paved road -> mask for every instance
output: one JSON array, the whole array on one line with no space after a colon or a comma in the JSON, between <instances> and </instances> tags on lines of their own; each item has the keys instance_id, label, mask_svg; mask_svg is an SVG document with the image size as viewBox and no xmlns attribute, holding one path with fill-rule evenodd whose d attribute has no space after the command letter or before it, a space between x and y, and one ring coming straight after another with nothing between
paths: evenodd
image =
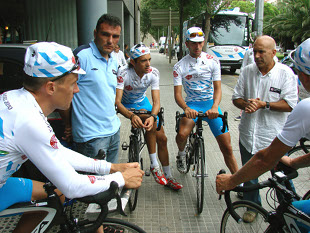
<instances>
[{"instance_id":1,"label":"paved road","mask_svg":"<svg viewBox=\"0 0 310 233\"><path fill-rule=\"evenodd\" d=\"M196 233L201 232L219 232L221 217L226 207L224 200L218 200L218 196L215 191L215 177L218 171L224 167L227 171L222 155L212 134L208 127L204 128L203 134L205 141L207 171L209 176L205 180L205 184L204 211L199 215L197 215L196 208L196 196L194 179L189 173L185 175L180 173L176 170L175 157L177 153L177 147L175 143L175 112L181 110L175 103L173 95L173 82L172 69L177 60L172 60L171 65L163 54L160 54L156 51L152 51L152 65L160 70L161 78L160 82L161 98L161 103L165 110L165 131L168 138L168 148L170 155L170 163L173 174L177 180L181 182L185 187L181 190L176 192L157 184L154 180L152 176L144 177L143 183L139 191L138 205L135 211L131 213L126 209L128 217L120 217L138 225L150 233L167 232L171 233L192 232ZM234 121L234 117L239 114L239 110L231 103L232 90L238 78L238 74L231 75L227 72L223 71L222 80L222 91L223 95L221 105L221 109L228 112L229 125L233 149L235 155L240 166L241 162L238 147L238 121ZM128 120L120 116L122 124L121 131L121 142L128 142L130 131L130 125ZM15 221L10 218L0 221L0 232L10 232ZM127 162L127 151L120 151L120 162ZM144 157L144 163L145 167L149 167L149 160L145 148ZM79 208L74 212L79 212L83 215L84 208ZM263 205L266 206L266 204L263 195ZM235 195L232 199L236 200ZM266 178L265 174L262 179ZM7 227L7 231L3 229Z\"/></svg>"}]
</instances>

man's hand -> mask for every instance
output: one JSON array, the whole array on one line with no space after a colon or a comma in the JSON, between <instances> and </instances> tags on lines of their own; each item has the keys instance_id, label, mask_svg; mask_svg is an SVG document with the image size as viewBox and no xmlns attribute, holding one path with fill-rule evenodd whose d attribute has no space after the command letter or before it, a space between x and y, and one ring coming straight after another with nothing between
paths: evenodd
<instances>
[{"instance_id":1,"label":"man's hand","mask_svg":"<svg viewBox=\"0 0 310 233\"><path fill-rule=\"evenodd\" d=\"M134 128L144 128L144 125L140 117L136 115L134 115L131 119L131 123Z\"/></svg>"},{"instance_id":2,"label":"man's hand","mask_svg":"<svg viewBox=\"0 0 310 233\"><path fill-rule=\"evenodd\" d=\"M139 168L140 170L140 164L137 162L133 162L131 163L124 163L112 164L111 166L110 173L120 172L124 172L126 170L130 168Z\"/></svg>"},{"instance_id":3,"label":"man's hand","mask_svg":"<svg viewBox=\"0 0 310 233\"><path fill-rule=\"evenodd\" d=\"M72 128L70 127L65 127L64 134L64 136L62 138L63 140L69 143L72 142Z\"/></svg>"},{"instance_id":4,"label":"man's hand","mask_svg":"<svg viewBox=\"0 0 310 233\"><path fill-rule=\"evenodd\" d=\"M217 175L216 180L216 190L218 194L224 194L225 189L226 190L230 190L234 188L235 186L232 185L231 178L232 175L230 174L219 174L221 175Z\"/></svg>"},{"instance_id":5,"label":"man's hand","mask_svg":"<svg viewBox=\"0 0 310 233\"><path fill-rule=\"evenodd\" d=\"M125 187L127 188L136 189L140 187L142 182L142 178L144 174L144 172L139 168L129 168L122 172L123 177L125 181Z\"/></svg>"},{"instance_id":6,"label":"man's hand","mask_svg":"<svg viewBox=\"0 0 310 233\"><path fill-rule=\"evenodd\" d=\"M263 108L264 108L266 104L265 103L265 102L260 100L260 98L255 98L257 99L248 99L248 104L246 108L245 106L245 112L248 113L253 113L257 111L258 109Z\"/></svg>"},{"instance_id":7,"label":"man's hand","mask_svg":"<svg viewBox=\"0 0 310 233\"><path fill-rule=\"evenodd\" d=\"M184 114L185 112L187 118L195 119L198 115L198 112L195 110L188 107L186 107L184 111Z\"/></svg>"},{"instance_id":8,"label":"man's hand","mask_svg":"<svg viewBox=\"0 0 310 233\"><path fill-rule=\"evenodd\" d=\"M146 131L150 131L152 129L155 122L154 121L154 117L150 116L152 117L149 117L145 120L144 125L145 130L146 128Z\"/></svg>"},{"instance_id":9,"label":"man's hand","mask_svg":"<svg viewBox=\"0 0 310 233\"><path fill-rule=\"evenodd\" d=\"M212 107L210 110L206 111L206 114L209 119L214 119L218 117L219 115L218 108L216 107Z\"/></svg>"}]
</instances>

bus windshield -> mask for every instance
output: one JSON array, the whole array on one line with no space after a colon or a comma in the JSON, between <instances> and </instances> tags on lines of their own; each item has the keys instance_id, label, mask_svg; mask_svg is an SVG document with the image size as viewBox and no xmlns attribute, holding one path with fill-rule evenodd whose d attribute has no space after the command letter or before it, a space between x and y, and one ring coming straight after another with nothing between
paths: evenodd
<instances>
[{"instance_id":1,"label":"bus windshield","mask_svg":"<svg viewBox=\"0 0 310 233\"><path fill-rule=\"evenodd\" d=\"M248 38L247 40L248 35L247 18L246 16L228 15L216 15L211 21L211 28L209 37L208 42L210 43L214 43L214 45L229 45L248 46Z\"/></svg>"}]
</instances>

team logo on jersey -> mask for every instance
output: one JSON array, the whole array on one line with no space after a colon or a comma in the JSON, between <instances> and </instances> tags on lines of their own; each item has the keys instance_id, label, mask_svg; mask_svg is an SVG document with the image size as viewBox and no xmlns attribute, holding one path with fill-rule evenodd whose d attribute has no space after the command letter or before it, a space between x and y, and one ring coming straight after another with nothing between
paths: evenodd
<instances>
[{"instance_id":1,"label":"team logo on jersey","mask_svg":"<svg viewBox=\"0 0 310 233\"><path fill-rule=\"evenodd\" d=\"M94 184L96 181L96 177L91 175L88 175L88 177L91 183Z\"/></svg>"},{"instance_id":2,"label":"team logo on jersey","mask_svg":"<svg viewBox=\"0 0 310 233\"><path fill-rule=\"evenodd\" d=\"M209 54L206 54L206 58L209 59L213 59L213 56Z\"/></svg>"},{"instance_id":3,"label":"team logo on jersey","mask_svg":"<svg viewBox=\"0 0 310 233\"><path fill-rule=\"evenodd\" d=\"M26 160L27 158L27 156L25 155L23 155L21 156L22 160Z\"/></svg>"},{"instance_id":4,"label":"team logo on jersey","mask_svg":"<svg viewBox=\"0 0 310 233\"><path fill-rule=\"evenodd\" d=\"M190 80L192 77L192 75L187 75L185 78L188 80Z\"/></svg>"},{"instance_id":5,"label":"team logo on jersey","mask_svg":"<svg viewBox=\"0 0 310 233\"><path fill-rule=\"evenodd\" d=\"M118 83L123 83L123 77L119 76L117 78Z\"/></svg>"},{"instance_id":6,"label":"team logo on jersey","mask_svg":"<svg viewBox=\"0 0 310 233\"><path fill-rule=\"evenodd\" d=\"M178 73L175 71L173 71L173 76L176 77L178 76Z\"/></svg>"},{"instance_id":7,"label":"team logo on jersey","mask_svg":"<svg viewBox=\"0 0 310 233\"><path fill-rule=\"evenodd\" d=\"M0 156L5 156L9 154L9 152L1 150L0 151Z\"/></svg>"},{"instance_id":8,"label":"team logo on jersey","mask_svg":"<svg viewBox=\"0 0 310 233\"><path fill-rule=\"evenodd\" d=\"M58 149L58 143L57 145L58 141L55 135L55 134L51 137L50 141L50 145L55 149Z\"/></svg>"},{"instance_id":9,"label":"team logo on jersey","mask_svg":"<svg viewBox=\"0 0 310 233\"><path fill-rule=\"evenodd\" d=\"M129 85L128 85L124 88L129 91L133 90L133 88Z\"/></svg>"}]
</instances>

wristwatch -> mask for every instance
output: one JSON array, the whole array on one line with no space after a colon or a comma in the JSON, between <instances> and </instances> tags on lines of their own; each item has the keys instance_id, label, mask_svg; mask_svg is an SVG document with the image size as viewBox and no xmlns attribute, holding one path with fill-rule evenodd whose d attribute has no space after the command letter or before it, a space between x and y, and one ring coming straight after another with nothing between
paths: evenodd
<instances>
[{"instance_id":1,"label":"wristwatch","mask_svg":"<svg viewBox=\"0 0 310 233\"><path fill-rule=\"evenodd\" d=\"M270 110L270 104L271 103L267 102L266 103L265 109Z\"/></svg>"},{"instance_id":2,"label":"wristwatch","mask_svg":"<svg viewBox=\"0 0 310 233\"><path fill-rule=\"evenodd\" d=\"M157 116L154 114L149 114L154 118L154 122L158 121L157 120Z\"/></svg>"}]
</instances>

